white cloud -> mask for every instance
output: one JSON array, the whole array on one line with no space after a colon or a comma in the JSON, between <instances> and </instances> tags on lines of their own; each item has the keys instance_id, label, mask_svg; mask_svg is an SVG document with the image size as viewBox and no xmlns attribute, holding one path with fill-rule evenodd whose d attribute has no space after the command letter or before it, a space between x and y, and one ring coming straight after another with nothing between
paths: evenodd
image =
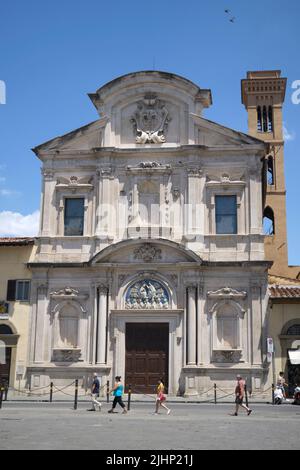
<instances>
[{"instance_id":1,"label":"white cloud","mask_svg":"<svg viewBox=\"0 0 300 470\"><path fill-rule=\"evenodd\" d=\"M285 141L291 141L295 140L296 134L295 136L295 132L290 132L287 128L284 122L283 127L283 136Z\"/></svg>"},{"instance_id":2,"label":"white cloud","mask_svg":"<svg viewBox=\"0 0 300 470\"><path fill-rule=\"evenodd\" d=\"M0 195L6 197L18 196L22 194L18 191L6 189L1 189L0 191Z\"/></svg>"},{"instance_id":3,"label":"white cloud","mask_svg":"<svg viewBox=\"0 0 300 470\"><path fill-rule=\"evenodd\" d=\"M8 211L0 212L0 236L5 237L26 237L37 236L39 227L39 211L36 211L31 214L27 215L23 215L19 213L15 212Z\"/></svg>"}]
</instances>

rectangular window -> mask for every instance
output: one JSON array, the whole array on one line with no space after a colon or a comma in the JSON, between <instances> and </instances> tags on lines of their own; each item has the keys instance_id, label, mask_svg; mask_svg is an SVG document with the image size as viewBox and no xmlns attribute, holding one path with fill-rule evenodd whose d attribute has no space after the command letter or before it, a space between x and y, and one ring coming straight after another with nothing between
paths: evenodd
<instances>
[{"instance_id":1,"label":"rectangular window","mask_svg":"<svg viewBox=\"0 0 300 470\"><path fill-rule=\"evenodd\" d=\"M64 224L64 236L82 236L84 228L84 198L66 198L65 201Z\"/></svg>"},{"instance_id":2,"label":"rectangular window","mask_svg":"<svg viewBox=\"0 0 300 470\"><path fill-rule=\"evenodd\" d=\"M237 234L237 201L236 196L215 196L216 218L216 234Z\"/></svg>"},{"instance_id":3,"label":"rectangular window","mask_svg":"<svg viewBox=\"0 0 300 470\"><path fill-rule=\"evenodd\" d=\"M29 301L30 291L30 281L21 280L17 280L16 283L16 289L15 300L20 301Z\"/></svg>"}]
</instances>

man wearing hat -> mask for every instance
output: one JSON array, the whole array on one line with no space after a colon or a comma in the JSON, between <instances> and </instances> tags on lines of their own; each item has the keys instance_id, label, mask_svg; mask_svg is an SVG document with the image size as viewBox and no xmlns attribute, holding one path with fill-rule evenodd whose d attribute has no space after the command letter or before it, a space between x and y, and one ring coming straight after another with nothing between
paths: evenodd
<instances>
[{"instance_id":1,"label":"man wearing hat","mask_svg":"<svg viewBox=\"0 0 300 470\"><path fill-rule=\"evenodd\" d=\"M248 417L251 414L252 410L250 409L244 404L243 403L245 391L245 382L242 378L240 374L236 376L237 382L235 390L235 401L236 407L235 412L231 415L233 416L237 416L238 414L239 407L240 407L244 408L247 412Z\"/></svg>"}]
</instances>

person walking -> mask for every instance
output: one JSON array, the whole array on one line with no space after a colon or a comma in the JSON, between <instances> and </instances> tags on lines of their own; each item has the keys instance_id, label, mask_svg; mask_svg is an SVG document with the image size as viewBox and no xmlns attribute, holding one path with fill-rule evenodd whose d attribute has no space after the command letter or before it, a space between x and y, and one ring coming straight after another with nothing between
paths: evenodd
<instances>
[{"instance_id":1,"label":"person walking","mask_svg":"<svg viewBox=\"0 0 300 470\"><path fill-rule=\"evenodd\" d=\"M164 403L166 400L165 391L165 387L164 383L162 379L161 378L158 382L157 388L156 391L157 392L156 399L156 409L154 414L156 415L159 414L158 411L160 406L166 409L167 411L167 415L169 415L171 411Z\"/></svg>"},{"instance_id":2,"label":"person walking","mask_svg":"<svg viewBox=\"0 0 300 470\"><path fill-rule=\"evenodd\" d=\"M122 399L122 396L124 391L124 387L121 381L121 376L117 376L115 377L115 381L114 388L108 393L113 393L114 397L112 408L107 412L109 413L113 413L115 408L116 408L117 403L121 406L123 410L123 414L127 414L127 410L125 405Z\"/></svg>"},{"instance_id":3,"label":"person walking","mask_svg":"<svg viewBox=\"0 0 300 470\"><path fill-rule=\"evenodd\" d=\"M100 382L98 377L96 373L94 373L93 376L93 381L91 389L91 396L92 404L92 408L87 411L96 411L96 408L97 406L100 413L102 404L96 399L99 397L100 391Z\"/></svg>"},{"instance_id":4,"label":"person walking","mask_svg":"<svg viewBox=\"0 0 300 470\"><path fill-rule=\"evenodd\" d=\"M248 408L243 402L245 393L245 382L242 378L240 374L236 376L237 382L235 390L235 401L236 407L235 412L230 416L238 416L238 412L239 408L240 407L244 408L247 412L248 417L251 413L253 409Z\"/></svg>"}]
</instances>

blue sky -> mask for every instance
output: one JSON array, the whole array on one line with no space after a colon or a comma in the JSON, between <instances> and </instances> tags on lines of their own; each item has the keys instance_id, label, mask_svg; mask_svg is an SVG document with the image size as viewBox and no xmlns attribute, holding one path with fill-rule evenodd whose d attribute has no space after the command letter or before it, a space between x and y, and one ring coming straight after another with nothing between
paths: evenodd
<instances>
[{"instance_id":1,"label":"blue sky","mask_svg":"<svg viewBox=\"0 0 300 470\"><path fill-rule=\"evenodd\" d=\"M3 0L0 9L0 80L5 81L7 89L6 105L0 105L0 222L5 222L3 211L11 211L16 234L35 223L40 201L40 164L30 149L43 142L97 119L96 111L86 95L110 80L131 71L154 69L177 73L197 83L200 87L212 89L214 105L204 114L207 118L236 129L247 132L247 116L240 97L240 81L248 70L265 69L281 69L288 82L284 119L289 136L285 150L289 246L289 264L300 264L298 248L299 214L299 182L300 164L298 146L300 131L300 106L291 102L293 80L300 80L299 45L300 0L253 0L248 2L241 0L185 0L153 0L149 2L113 0L109 2L98 0L54 0L46 2L35 0ZM237 20L232 24L224 11L230 9Z\"/></svg>"}]
</instances>

